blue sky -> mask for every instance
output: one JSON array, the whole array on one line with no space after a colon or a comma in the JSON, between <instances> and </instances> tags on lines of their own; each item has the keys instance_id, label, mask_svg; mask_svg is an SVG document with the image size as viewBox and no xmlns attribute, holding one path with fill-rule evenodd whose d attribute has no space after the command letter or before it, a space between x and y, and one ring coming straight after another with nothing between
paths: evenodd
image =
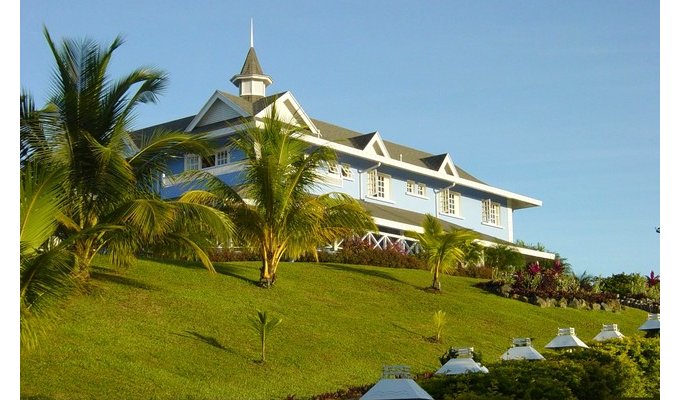
<instances>
[{"instance_id":1,"label":"blue sky","mask_svg":"<svg viewBox=\"0 0 680 400\"><path fill-rule=\"evenodd\" d=\"M514 212L515 239L542 244L566 257L576 272L607 275L622 272L659 273L659 191L659 4L653 1L441 1L343 1L333 2L301 1L271 2L249 1L68 1L50 2L33 0L21 1L20 82L41 103L48 97L52 60L41 31L44 22L54 38L93 38L108 45L118 33L127 38L111 64L114 77L141 65L158 66L169 73L169 85L159 104L140 107L135 126L141 127L197 113L216 88L237 93L229 78L240 70L249 45L249 19L255 18L255 47L264 70L275 80L268 93L291 90L310 116L363 132L379 130L385 139L434 153L449 152L456 164L491 185L543 200L543 207Z\"/></svg>"}]
</instances>

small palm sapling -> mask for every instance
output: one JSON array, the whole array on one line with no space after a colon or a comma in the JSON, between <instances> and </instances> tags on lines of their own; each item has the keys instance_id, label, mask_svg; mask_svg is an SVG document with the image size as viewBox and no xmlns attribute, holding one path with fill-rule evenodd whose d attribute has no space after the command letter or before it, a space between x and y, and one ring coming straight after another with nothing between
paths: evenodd
<instances>
[{"instance_id":1,"label":"small palm sapling","mask_svg":"<svg viewBox=\"0 0 680 400\"><path fill-rule=\"evenodd\" d=\"M268 315L267 311L263 311L257 310L257 316L251 320L251 324L254 330L260 335L261 343L261 362L265 363L266 339L267 335L282 322L282 318L273 318Z\"/></svg>"},{"instance_id":2,"label":"small palm sapling","mask_svg":"<svg viewBox=\"0 0 680 400\"><path fill-rule=\"evenodd\" d=\"M433 314L433 319L436 331L436 334L435 339L437 343L441 342L441 339L444 326L446 322L445 318L446 314L443 310L439 310Z\"/></svg>"}]
</instances>

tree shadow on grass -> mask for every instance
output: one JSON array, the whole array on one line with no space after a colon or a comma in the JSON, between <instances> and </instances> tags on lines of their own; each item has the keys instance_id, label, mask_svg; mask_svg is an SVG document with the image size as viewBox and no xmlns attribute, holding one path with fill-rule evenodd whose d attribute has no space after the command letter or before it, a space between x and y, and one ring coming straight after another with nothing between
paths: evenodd
<instances>
[{"instance_id":1,"label":"tree shadow on grass","mask_svg":"<svg viewBox=\"0 0 680 400\"><path fill-rule=\"evenodd\" d=\"M228 348L223 345L214 337L204 335L194 331L185 330L183 334L173 333L173 334L178 336L193 339L202 342L218 349L229 352L229 353L236 354L232 349Z\"/></svg>"},{"instance_id":2,"label":"tree shadow on grass","mask_svg":"<svg viewBox=\"0 0 680 400\"><path fill-rule=\"evenodd\" d=\"M401 280L396 278L390 274L382 271L372 270L374 269L363 268L359 266L352 266L344 264L326 263L317 263L318 266L333 270L339 271L350 272L359 274L367 276L375 277L396 282L410 286L415 288L419 288L419 287L410 283Z\"/></svg>"},{"instance_id":3,"label":"tree shadow on grass","mask_svg":"<svg viewBox=\"0 0 680 400\"><path fill-rule=\"evenodd\" d=\"M95 267L91 273L91 279L102 282L110 282L145 290L156 290L156 287L140 281L117 274L106 272L100 272L109 270L101 269Z\"/></svg>"},{"instance_id":4,"label":"tree shadow on grass","mask_svg":"<svg viewBox=\"0 0 680 400\"><path fill-rule=\"evenodd\" d=\"M214 267L217 273L235 278L240 280L254 285L259 287L259 280L255 279L248 278L247 276L251 273L253 268L241 265L235 264L214 264Z\"/></svg>"},{"instance_id":5,"label":"tree shadow on grass","mask_svg":"<svg viewBox=\"0 0 680 400\"><path fill-rule=\"evenodd\" d=\"M392 325L396 328L409 334L419 339L428 340L429 338L419 333L402 326L393 322Z\"/></svg>"},{"instance_id":6,"label":"tree shadow on grass","mask_svg":"<svg viewBox=\"0 0 680 400\"><path fill-rule=\"evenodd\" d=\"M254 285L259 286L259 280L246 277L253 269L253 267L247 265L231 263L228 264L224 263L213 263L216 272L223 275L229 276ZM146 260L188 269L204 270L207 272L206 268L198 262L171 260L149 258Z\"/></svg>"}]
</instances>

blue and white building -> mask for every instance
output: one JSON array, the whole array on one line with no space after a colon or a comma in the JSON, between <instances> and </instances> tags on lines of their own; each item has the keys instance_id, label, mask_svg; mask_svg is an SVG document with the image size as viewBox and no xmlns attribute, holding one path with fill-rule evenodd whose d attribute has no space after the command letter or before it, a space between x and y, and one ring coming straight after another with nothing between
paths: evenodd
<instances>
[{"instance_id":1,"label":"blue and white building","mask_svg":"<svg viewBox=\"0 0 680 400\"><path fill-rule=\"evenodd\" d=\"M306 127L302 139L314 146L328 146L337 152L339 162L324 169L325 179L318 192L338 191L348 194L360 201L372 214L381 232L367 234L364 238L377 246L401 243L410 251L416 250L413 240L402 236L405 230L422 231L420 227L426 212L436 216L447 226L455 226L474 230L480 234L480 243L489 247L499 243L514 247L529 259L554 259L554 254L514 246L513 217L515 211L542 206L542 201L487 184L455 164L450 153L432 154L391 142L379 132L359 132L310 117L290 91L267 95L266 89L272 82L272 78L263 72L251 40L251 45L240 73L233 76L231 81L238 89L238 95L220 90L215 91L194 115L136 131L137 138L158 128L208 134L217 143L214 155L208 158L187 154L170 165L173 173L200 169L216 176L228 184L238 184L243 156L227 147L228 137L243 126L244 121L260 123L274 104L281 119ZM186 186L174 182L165 176L161 191L164 199L180 196Z\"/></svg>"}]
</instances>

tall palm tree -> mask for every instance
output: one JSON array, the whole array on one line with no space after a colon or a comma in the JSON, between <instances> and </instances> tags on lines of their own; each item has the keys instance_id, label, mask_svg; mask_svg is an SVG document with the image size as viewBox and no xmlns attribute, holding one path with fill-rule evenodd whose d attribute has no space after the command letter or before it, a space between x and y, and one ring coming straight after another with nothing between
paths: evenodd
<instances>
[{"instance_id":1,"label":"tall palm tree","mask_svg":"<svg viewBox=\"0 0 680 400\"><path fill-rule=\"evenodd\" d=\"M465 258L465 254L463 248L478 237L475 233L471 231L451 228L449 231L444 230L439 220L427 213L422 224L424 232L420 233L412 231L405 232L405 235L418 240L433 274L433 280L431 288L438 291L442 290L440 279L441 274Z\"/></svg>"},{"instance_id":2,"label":"tall palm tree","mask_svg":"<svg viewBox=\"0 0 680 400\"><path fill-rule=\"evenodd\" d=\"M264 287L269 287L275 282L280 261L284 256L295 258L305 253L314 252L320 246L341 238L377 229L369 213L352 197L339 193L331 193L315 196L309 193L322 181L321 171L323 166L336 160L336 154L325 146L312 147L298 137L305 128L280 121L273 103L271 110L260 126L255 123L247 123L245 128L235 133L230 146L241 151L245 156L242 184L235 190L214 177L208 177L205 183L207 190L189 190L181 197L181 201L201 202L224 210L238 227L239 240L257 249L262 257L260 280Z\"/></svg>"},{"instance_id":3,"label":"tall palm tree","mask_svg":"<svg viewBox=\"0 0 680 400\"><path fill-rule=\"evenodd\" d=\"M233 227L224 213L205 206L184 201L165 202L160 199L158 185L161 174L167 172L167 160L188 152L206 155L212 151L204 137L177 132L157 131L135 142L129 132L135 108L140 104L155 101L165 85L165 74L157 69L139 68L115 81L109 78L107 71L113 52L124 42L117 37L107 49L90 40L78 42L66 39L57 47L46 28L44 34L55 60L53 91L48 106L41 112L35 110L30 96L23 94L21 100L21 141L22 163L36 162L66 171L60 186L66 199L64 209L56 214L59 226L55 234L62 239L70 239L70 248L75 258L74 276L83 281L88 280L93 257L105 249L117 266L127 266L133 262L135 253L146 246L163 243L197 256L209 270L212 266L201 246L195 240L197 236L225 240ZM186 226L185 230L178 230L177 226Z\"/></svg>"}]
</instances>

